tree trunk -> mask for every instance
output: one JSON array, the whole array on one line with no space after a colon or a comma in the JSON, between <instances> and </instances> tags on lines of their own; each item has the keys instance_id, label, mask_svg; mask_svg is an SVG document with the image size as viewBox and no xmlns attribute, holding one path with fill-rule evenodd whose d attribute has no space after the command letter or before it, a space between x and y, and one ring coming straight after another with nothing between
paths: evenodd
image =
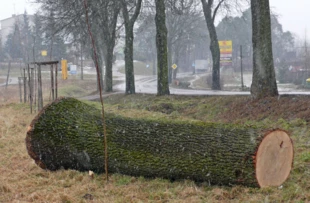
<instances>
[{"instance_id":1,"label":"tree trunk","mask_svg":"<svg viewBox=\"0 0 310 203\"><path fill-rule=\"evenodd\" d=\"M97 49L98 53L97 54L98 65L99 71L99 78L101 86L102 91L104 88L103 71L104 65L103 61L104 61L106 56L104 52L103 47L102 49L99 45L98 47L98 43L95 44L95 45ZM89 51L91 57L94 64L96 64L96 61L94 53L90 48ZM99 93L99 82L97 77L96 76L97 80L97 90Z\"/></svg>"},{"instance_id":2,"label":"tree trunk","mask_svg":"<svg viewBox=\"0 0 310 203\"><path fill-rule=\"evenodd\" d=\"M165 1L163 0L157 0L155 1L156 5L156 13L155 17L156 29L156 36L157 56L158 78L158 83L157 87L158 91L157 95L169 95L170 93L169 89L168 68L168 62L167 41L167 31L165 19Z\"/></svg>"},{"instance_id":3,"label":"tree trunk","mask_svg":"<svg viewBox=\"0 0 310 203\"><path fill-rule=\"evenodd\" d=\"M134 73L133 52L133 45L134 35L133 30L134 24L137 18L140 13L141 8L142 0L139 0L136 2L134 14L130 17L129 18L128 4L125 0L121 1L121 2L125 26L126 38L124 54L125 54L125 62L126 82L126 94L135 94L135 82Z\"/></svg>"},{"instance_id":4,"label":"tree trunk","mask_svg":"<svg viewBox=\"0 0 310 203\"><path fill-rule=\"evenodd\" d=\"M105 91L108 92L112 92L113 90L113 75L112 71L113 65L113 58L114 42L109 42L107 45L107 50L105 60Z\"/></svg>"},{"instance_id":5,"label":"tree trunk","mask_svg":"<svg viewBox=\"0 0 310 203\"><path fill-rule=\"evenodd\" d=\"M8 69L6 81L6 90L7 88L9 83L9 79L11 67L11 61L9 61L8 64Z\"/></svg>"},{"instance_id":6,"label":"tree trunk","mask_svg":"<svg viewBox=\"0 0 310 203\"><path fill-rule=\"evenodd\" d=\"M211 6L204 3L203 8L204 14L208 29L210 38L210 49L212 57L213 64L212 75L212 90L221 90L220 79L220 52L217 35L216 30L214 23L214 16L212 19L212 13Z\"/></svg>"},{"instance_id":7,"label":"tree trunk","mask_svg":"<svg viewBox=\"0 0 310 203\"><path fill-rule=\"evenodd\" d=\"M129 25L125 25L126 33L126 39L124 52L125 56L125 64L126 82L126 94L135 94L135 81L134 72L133 53L133 41L134 37L133 30L133 26Z\"/></svg>"},{"instance_id":8,"label":"tree trunk","mask_svg":"<svg viewBox=\"0 0 310 203\"><path fill-rule=\"evenodd\" d=\"M113 65L113 58L114 52L113 54L115 44L116 36L116 26L119 13L121 8L120 7L119 1L114 1L108 0L110 1L91 1L94 3L89 6L92 6L94 10L98 10L97 3L102 4L104 11L103 9L102 15L95 15L94 19L97 26L101 26L98 31L94 32L98 35L96 40L99 45L98 47L104 45L103 49L103 53L105 62L105 83L104 88L106 92L113 92L113 75L112 71Z\"/></svg>"},{"instance_id":9,"label":"tree trunk","mask_svg":"<svg viewBox=\"0 0 310 203\"><path fill-rule=\"evenodd\" d=\"M206 181L212 184L225 185L240 184L248 186L279 186L288 178L291 169L293 158L293 145L287 133L281 130L265 131L256 127L243 125L196 122L151 120L129 118L106 114L107 131L108 135L109 171L134 176L159 177L171 179L191 179L197 181ZM48 105L37 115L28 128L26 142L28 153L41 168L50 170L65 169L74 169L82 171L91 170L97 172L104 172L104 151L101 115L98 109L72 98L61 98Z\"/></svg>"},{"instance_id":10,"label":"tree trunk","mask_svg":"<svg viewBox=\"0 0 310 203\"><path fill-rule=\"evenodd\" d=\"M170 85L172 81L172 75L173 69L172 71L172 66L173 62L172 64L173 58L172 46L171 42L172 40L168 38L167 45L168 43L168 78L169 76L168 81Z\"/></svg>"},{"instance_id":11,"label":"tree trunk","mask_svg":"<svg viewBox=\"0 0 310 203\"><path fill-rule=\"evenodd\" d=\"M251 95L257 98L271 96L277 96L278 94L273 59L272 49L271 32L270 13L269 0L261 0L259 1L255 0L251 0L252 20L252 32L253 54L253 76L251 88Z\"/></svg>"}]
</instances>

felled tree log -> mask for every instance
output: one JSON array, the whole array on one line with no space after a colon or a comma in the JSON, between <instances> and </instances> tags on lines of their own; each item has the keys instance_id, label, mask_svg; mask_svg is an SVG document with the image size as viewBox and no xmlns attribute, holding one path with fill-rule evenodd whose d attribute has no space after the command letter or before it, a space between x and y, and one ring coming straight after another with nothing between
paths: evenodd
<instances>
[{"instance_id":1,"label":"felled tree log","mask_svg":"<svg viewBox=\"0 0 310 203\"><path fill-rule=\"evenodd\" d=\"M109 171L134 176L159 177L173 179L191 179L197 181L205 181L211 184L224 185L242 184L242 185L263 187L268 186L279 186L288 178L291 169L293 160L293 145L291 139L285 131L279 130L266 131L252 126L229 124L196 122L148 120L130 118L107 114L106 116L108 140L109 162ZM41 168L50 170L65 169L75 169L81 171L91 170L98 173L104 172L104 155L103 134L100 110L73 98L60 98L47 106L37 115L30 125L27 133L26 142L28 153Z\"/></svg>"}]
</instances>

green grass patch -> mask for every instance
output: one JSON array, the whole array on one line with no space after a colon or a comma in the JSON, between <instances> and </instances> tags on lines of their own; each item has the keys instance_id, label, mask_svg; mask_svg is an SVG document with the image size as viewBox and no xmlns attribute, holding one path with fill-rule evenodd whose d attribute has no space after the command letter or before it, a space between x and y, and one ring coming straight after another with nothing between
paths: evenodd
<instances>
[{"instance_id":1,"label":"green grass patch","mask_svg":"<svg viewBox=\"0 0 310 203\"><path fill-rule=\"evenodd\" d=\"M119 186L127 185L135 180L135 178L133 178L133 177L120 174L119 174L115 176L114 175L114 180L116 185Z\"/></svg>"},{"instance_id":2,"label":"green grass patch","mask_svg":"<svg viewBox=\"0 0 310 203\"><path fill-rule=\"evenodd\" d=\"M305 152L301 154L301 160L305 162L310 162L310 152Z\"/></svg>"},{"instance_id":3,"label":"green grass patch","mask_svg":"<svg viewBox=\"0 0 310 203\"><path fill-rule=\"evenodd\" d=\"M70 86L65 86L61 88L58 90L58 94L59 96L76 97L80 97L87 96L88 93L87 90L86 90L81 87L74 85L68 85Z\"/></svg>"}]
</instances>

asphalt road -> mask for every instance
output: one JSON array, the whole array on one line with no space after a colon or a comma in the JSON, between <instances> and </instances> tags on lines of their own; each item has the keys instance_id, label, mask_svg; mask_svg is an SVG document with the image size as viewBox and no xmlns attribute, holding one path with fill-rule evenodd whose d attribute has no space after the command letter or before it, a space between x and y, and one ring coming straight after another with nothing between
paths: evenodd
<instances>
[{"instance_id":1,"label":"asphalt road","mask_svg":"<svg viewBox=\"0 0 310 203\"><path fill-rule=\"evenodd\" d=\"M170 94L181 95L222 95L220 96L229 95L250 95L250 91L224 91L208 90L190 89L186 89L174 88L170 86ZM140 76L138 79L137 77L135 81L136 89L136 93L142 93L157 94L157 81L156 77L151 76L147 76L143 77ZM310 91L298 91L292 88L286 87L287 86L281 87L280 85L278 89L280 95L310 95ZM124 93L125 91L125 83L124 83L113 86L115 91Z\"/></svg>"}]
</instances>

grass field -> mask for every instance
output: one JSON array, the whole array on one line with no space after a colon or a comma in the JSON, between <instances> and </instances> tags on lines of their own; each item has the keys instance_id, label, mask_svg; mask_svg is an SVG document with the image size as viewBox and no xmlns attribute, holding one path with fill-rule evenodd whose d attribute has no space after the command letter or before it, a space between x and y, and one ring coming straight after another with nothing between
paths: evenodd
<instances>
[{"instance_id":1,"label":"grass field","mask_svg":"<svg viewBox=\"0 0 310 203\"><path fill-rule=\"evenodd\" d=\"M116 95L105 98L106 111L126 116L161 119L200 120L208 122L220 122L254 124L264 128L281 128L290 132L294 142L295 152L294 167L288 180L280 187L274 187L261 189L238 186L227 187L221 186L210 186L206 183L196 183L190 180L182 180L173 182L163 179L148 179L141 177L134 177L117 174L110 174L110 182L106 182L103 174L95 174L93 178L86 173L70 170L62 170L53 172L43 170L37 166L27 153L24 140L28 126L35 115L30 113L28 104L20 104L17 92L17 86L9 86L8 90L0 86L0 202L133 202L173 202L177 203L216 202L287 202L307 203L310 199L310 119L310 98L302 97L267 98L262 100L254 100L248 97L217 97L157 96L140 94L134 95ZM96 86L92 81L64 81L67 87L60 90L60 95L80 97L94 90ZM49 99L47 94L45 104ZM99 103L89 102L95 105Z\"/></svg>"}]
</instances>

